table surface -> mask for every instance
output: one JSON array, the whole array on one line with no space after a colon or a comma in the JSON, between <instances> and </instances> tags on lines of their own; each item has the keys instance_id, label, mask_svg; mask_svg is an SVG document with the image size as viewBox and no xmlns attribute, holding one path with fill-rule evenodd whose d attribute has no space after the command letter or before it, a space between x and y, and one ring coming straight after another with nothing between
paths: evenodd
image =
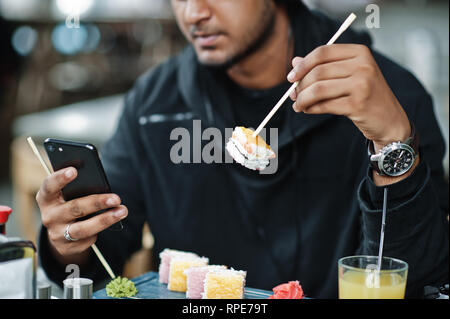
<instances>
[{"instance_id":1,"label":"table surface","mask_svg":"<svg viewBox=\"0 0 450 319\"><path fill-rule=\"evenodd\" d=\"M138 293L134 298L145 299L186 299L186 294L179 292L174 292L167 289L167 285L160 283L158 273L154 272L150 272L130 280L132 280L135 283ZM246 287L244 291L244 299L266 299L273 294L271 291L269 291L251 288ZM107 296L105 288L101 290L97 291L93 294L93 298L100 299L113 299Z\"/></svg>"}]
</instances>

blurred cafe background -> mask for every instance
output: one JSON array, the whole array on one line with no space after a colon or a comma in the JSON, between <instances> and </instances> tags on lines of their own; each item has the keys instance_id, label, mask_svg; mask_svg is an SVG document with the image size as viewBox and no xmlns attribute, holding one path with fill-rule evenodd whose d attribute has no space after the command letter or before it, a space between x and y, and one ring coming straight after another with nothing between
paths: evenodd
<instances>
[{"instance_id":1,"label":"blurred cafe background","mask_svg":"<svg viewBox=\"0 0 450 319\"><path fill-rule=\"evenodd\" d=\"M47 137L52 137L93 143L100 148L113 132L123 104L123 95L143 72L181 50L186 44L174 21L169 0L0 0L0 205L8 205L14 209L7 226L7 234L24 238L35 242L40 223L40 215L35 202L35 195L46 174L26 143L25 136L32 136L39 145ZM353 10L359 16L355 28L367 30L373 36L375 48L413 72L433 96L436 114L446 139L447 149L445 164L448 179L449 87L449 4L447 0L304 0L308 5L336 18L343 19ZM143 248L126 267L125 276L134 277L151 269L150 254L152 247L151 229L146 226L143 239ZM365 22L367 15L366 6L373 3L380 6L380 28L367 29ZM70 16L75 8L79 13L79 18Z\"/></svg>"}]
</instances>

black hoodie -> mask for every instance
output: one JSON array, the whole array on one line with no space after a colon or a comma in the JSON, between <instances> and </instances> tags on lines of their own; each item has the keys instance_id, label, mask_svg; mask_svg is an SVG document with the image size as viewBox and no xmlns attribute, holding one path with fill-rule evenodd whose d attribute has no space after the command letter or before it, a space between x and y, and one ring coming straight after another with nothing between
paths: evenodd
<instances>
[{"instance_id":1,"label":"black hoodie","mask_svg":"<svg viewBox=\"0 0 450 319\"><path fill-rule=\"evenodd\" d=\"M275 174L260 174L246 169L235 163L173 163L170 158L171 149L180 139L169 139L175 128L185 128L192 139L190 159L194 161L200 148L211 142L207 138L199 144L200 134L194 127L194 121L200 120L202 128L217 127L222 133L222 141L213 140L225 159L226 128L247 124L234 122L230 96L234 96L223 72L200 66L193 49L190 45L182 53L143 75L125 98L125 108L116 132L102 152L103 162L112 188L129 210L122 232L105 231L99 234L97 244L116 272L120 273L127 258L141 247L142 225L147 220L155 239L155 256L164 248L192 251L210 258L211 264L222 264L247 271L247 285L255 288L270 289L279 284L291 280L299 280L307 296L319 298L337 298L337 262L340 257L360 254L377 255L381 220L382 188L376 187L371 179L364 137L349 119L340 116L295 114L288 103L281 110L287 119L279 129L278 142L278 167ZM442 136L436 121L430 96L411 74L377 52L372 52L388 83L419 133L421 162L412 175L399 183L389 186L389 198L384 255L401 259L409 264L407 297L420 297L425 285L448 282L448 186L445 181L442 164L445 148ZM290 10L295 42L295 56L304 56L318 46L325 44L341 24L300 5ZM60 282L66 274L50 255L46 241L46 232L43 228L41 239L41 261L50 278ZM369 35L349 30L337 42L371 45ZM108 276L94 258L88 268L82 270L83 274L96 280Z\"/></svg>"}]
</instances>

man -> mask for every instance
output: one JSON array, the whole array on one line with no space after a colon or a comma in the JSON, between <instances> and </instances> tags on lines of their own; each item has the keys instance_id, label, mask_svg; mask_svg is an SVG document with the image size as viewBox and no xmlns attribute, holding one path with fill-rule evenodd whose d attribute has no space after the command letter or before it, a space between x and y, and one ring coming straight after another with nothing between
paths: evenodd
<instances>
[{"instance_id":1,"label":"man","mask_svg":"<svg viewBox=\"0 0 450 319\"><path fill-rule=\"evenodd\" d=\"M191 44L185 51L142 76L127 96L125 109L116 132L103 151L104 166L114 194L94 195L65 203L59 190L76 178L76 169L70 168L56 172L44 182L36 198L42 212L41 261L50 278L60 282L64 277L64 264L73 263L80 265L83 274L96 280L107 276L88 248L95 242L118 274L129 255L140 248L143 222L148 221L155 239L155 254L165 247L191 251L209 257L213 264L223 264L248 271L247 286L269 289L287 280L299 280L308 296L320 298L337 297L337 262L339 258L356 254L377 255L384 186L390 189L384 255L405 260L409 265L407 297L420 297L425 285L438 285L448 280L448 187L443 178L444 143L434 116L430 97L412 75L378 53L370 50L370 40L367 35L348 30L335 45L324 46L341 24L318 13L311 12L299 1L249 0L171 0L181 30ZM278 128L278 170L273 174L259 174L235 164L219 163L174 163L169 156L175 142L169 139L173 130L182 127L194 136L194 120L201 120L202 127L216 127L222 132L237 125L255 128L294 81L300 81L297 91L292 96L294 106L284 105L268 124L268 128ZM396 171L406 165L400 176L390 176L369 166L366 138L374 155L391 142L401 141L415 149L406 161L405 151L393 156L385 169ZM121 232L101 231L122 219L125 229ZM101 209L110 209L106 213L84 221L74 220ZM74 241L68 241L63 234L68 224ZM413 144L420 135L420 149Z\"/></svg>"}]
</instances>

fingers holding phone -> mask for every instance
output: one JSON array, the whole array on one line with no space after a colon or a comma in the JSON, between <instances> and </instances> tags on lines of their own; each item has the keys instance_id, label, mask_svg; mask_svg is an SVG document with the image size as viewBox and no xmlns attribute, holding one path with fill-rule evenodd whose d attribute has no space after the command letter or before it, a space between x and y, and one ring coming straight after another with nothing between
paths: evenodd
<instances>
[{"instance_id":1,"label":"fingers holding phone","mask_svg":"<svg viewBox=\"0 0 450 319\"><path fill-rule=\"evenodd\" d=\"M68 167L55 172L46 178L36 196L36 199L41 212L42 224L47 228L48 238L52 246L61 256L67 256L79 254L88 249L96 240L97 234L107 228L117 223L128 215L128 209L122 204L120 198L115 194L94 194L66 201L63 196L62 189L75 180L78 173L76 169L72 167ZM74 241L66 239L66 232L68 232L70 237ZM103 213L95 215L98 211L104 211ZM85 220L78 219L89 217Z\"/></svg>"},{"instance_id":2,"label":"fingers holding phone","mask_svg":"<svg viewBox=\"0 0 450 319\"><path fill-rule=\"evenodd\" d=\"M100 232L106 229L124 218L128 215L128 210L124 205L120 205L109 210L104 213L100 214L88 219L81 221L74 222L70 227L70 236L76 240L81 239L88 239L95 236Z\"/></svg>"},{"instance_id":3,"label":"fingers holding phone","mask_svg":"<svg viewBox=\"0 0 450 319\"><path fill-rule=\"evenodd\" d=\"M89 143L83 143L47 138L44 143L45 150L55 172L45 179L36 197L41 212L43 225L47 228L48 236L51 246L61 261L73 260L75 254L87 255L86 251L96 240L98 233L108 228L112 230L121 230L123 226L121 222L128 214L127 208L121 204L120 198L112 192L97 151L96 147Z\"/></svg>"}]
</instances>

